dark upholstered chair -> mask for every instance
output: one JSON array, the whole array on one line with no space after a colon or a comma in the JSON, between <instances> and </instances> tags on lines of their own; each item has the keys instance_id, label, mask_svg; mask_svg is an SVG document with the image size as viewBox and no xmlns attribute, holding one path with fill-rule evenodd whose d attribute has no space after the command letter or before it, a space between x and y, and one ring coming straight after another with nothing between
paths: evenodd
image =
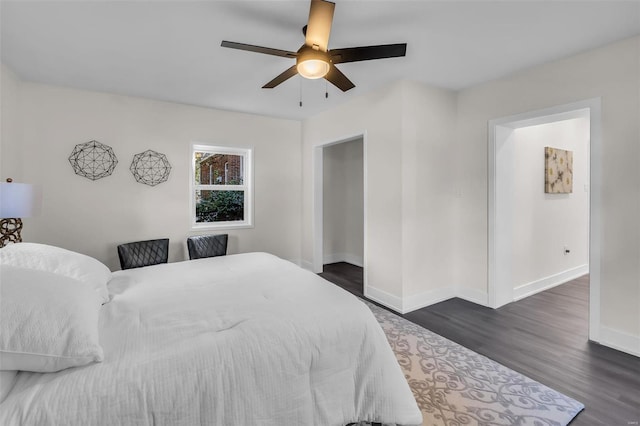
<instances>
[{"instance_id":1,"label":"dark upholstered chair","mask_svg":"<svg viewBox=\"0 0 640 426\"><path fill-rule=\"evenodd\" d=\"M221 256L226 255L228 238L228 234L219 234L215 235L208 235L188 237L187 243L190 260L209 257Z\"/></svg>"},{"instance_id":2,"label":"dark upholstered chair","mask_svg":"<svg viewBox=\"0 0 640 426\"><path fill-rule=\"evenodd\" d=\"M118 253L122 270L164 263L167 263L168 259L169 243L169 238L164 239L159 239L134 242L118 245Z\"/></svg>"}]
</instances>

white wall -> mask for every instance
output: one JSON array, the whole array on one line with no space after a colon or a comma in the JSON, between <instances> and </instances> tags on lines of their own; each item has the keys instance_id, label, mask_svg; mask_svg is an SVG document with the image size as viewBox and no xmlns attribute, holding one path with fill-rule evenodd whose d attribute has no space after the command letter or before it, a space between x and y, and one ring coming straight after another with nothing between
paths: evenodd
<instances>
[{"instance_id":1,"label":"white wall","mask_svg":"<svg viewBox=\"0 0 640 426\"><path fill-rule=\"evenodd\" d=\"M323 243L324 247L323 254L323 263L347 262L359 266L363 266L364 246L364 234L363 139L359 139L325 147L323 151Z\"/></svg>"},{"instance_id":2,"label":"white wall","mask_svg":"<svg viewBox=\"0 0 640 426\"><path fill-rule=\"evenodd\" d=\"M403 81L352 100L332 110L303 121L303 259L311 264L313 257L313 176L312 171L314 147L329 142L343 140L358 134L365 134L366 152L367 241L365 265L367 274L365 295L399 311L413 309L451 297L452 292L447 289L452 283L452 258L451 221L454 193L449 183L455 124L455 94L449 91L430 87L418 83Z\"/></svg>"},{"instance_id":3,"label":"white wall","mask_svg":"<svg viewBox=\"0 0 640 426\"><path fill-rule=\"evenodd\" d=\"M402 87L404 104L402 113L403 125L402 166L402 233L403 237L402 260L404 291L403 311L411 311L450 298L457 294L453 273L455 255L452 234L455 225L453 221L456 192L455 177L452 173L456 165L455 151L456 93L414 82L405 82ZM373 170L380 166L373 164Z\"/></svg>"},{"instance_id":4,"label":"white wall","mask_svg":"<svg viewBox=\"0 0 640 426\"><path fill-rule=\"evenodd\" d=\"M6 178L12 178L17 182L22 182L22 144L21 125L19 112L20 108L20 79L8 68L0 64L0 159L0 179L4 182ZM23 237L29 232L27 227L24 232ZM25 226L31 219L24 219Z\"/></svg>"},{"instance_id":5,"label":"white wall","mask_svg":"<svg viewBox=\"0 0 640 426\"><path fill-rule=\"evenodd\" d=\"M96 257L113 269L119 269L116 246L124 242L166 237L171 239L170 262L185 259L187 236L191 235L189 220L189 191L190 145L193 141L222 145L254 148L255 182L255 228L230 230L229 252L267 251L297 262L300 258L300 126L299 122L114 95L21 82L20 86L22 141L2 140L3 160L22 168L22 181L42 184L44 196L42 215L26 224L26 240L56 245ZM67 159L75 145L94 139L111 146L120 161L111 176L95 181L74 174ZM129 170L133 155L150 148L165 154L172 166L169 180L154 187L137 183ZM21 144L23 157L4 154L15 150L16 144Z\"/></svg>"},{"instance_id":6,"label":"white wall","mask_svg":"<svg viewBox=\"0 0 640 426\"><path fill-rule=\"evenodd\" d=\"M313 264L314 246L313 234L314 228L313 198L314 192L313 157L314 147L329 142L341 141L365 133L367 160L365 167L372 171L371 165L384 164L391 169L400 170L402 93L397 84L391 86L349 101L339 107L322 113L303 122L302 131L303 150L302 155L303 184L302 225L302 257L305 264L309 265ZM367 247L368 259L365 259L369 286L385 293L395 295L397 303L401 300L402 286L401 269L397 266L402 264L401 249L401 182L389 179L382 173L368 172L366 185Z\"/></svg>"},{"instance_id":7,"label":"white wall","mask_svg":"<svg viewBox=\"0 0 640 426\"><path fill-rule=\"evenodd\" d=\"M540 290L554 282L553 277L561 278L568 274L574 276L587 272L589 253L589 198L588 194L589 172L590 121L589 116L515 129L510 141L514 146L512 164L512 217L511 221L512 273L514 296L518 298ZM546 146L573 151L573 192L569 194L544 194L544 173L545 167L544 150ZM569 255L564 253L565 245L570 251Z\"/></svg>"},{"instance_id":8,"label":"white wall","mask_svg":"<svg viewBox=\"0 0 640 426\"><path fill-rule=\"evenodd\" d=\"M600 342L640 354L640 220L640 174L638 166L640 159L640 37L635 37L565 59L533 68L505 78L458 92L458 106L456 179L461 186L461 196L458 200L456 226L452 236L455 240L456 282L472 286L478 291L487 291L487 121L494 119L598 97L602 98L602 158L595 159L602 163L602 205L598 206L602 213L601 300Z\"/></svg>"}]
</instances>

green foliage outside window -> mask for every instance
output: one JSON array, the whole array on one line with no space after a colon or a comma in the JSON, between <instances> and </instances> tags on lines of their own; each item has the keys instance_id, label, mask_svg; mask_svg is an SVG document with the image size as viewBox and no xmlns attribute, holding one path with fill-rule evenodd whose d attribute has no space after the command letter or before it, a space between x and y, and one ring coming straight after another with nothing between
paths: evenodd
<instances>
[{"instance_id":1,"label":"green foliage outside window","mask_svg":"<svg viewBox=\"0 0 640 426\"><path fill-rule=\"evenodd\" d=\"M244 191L202 191L202 198L196 204L196 222L211 222L234 221L242 221L244 218Z\"/></svg>"}]
</instances>

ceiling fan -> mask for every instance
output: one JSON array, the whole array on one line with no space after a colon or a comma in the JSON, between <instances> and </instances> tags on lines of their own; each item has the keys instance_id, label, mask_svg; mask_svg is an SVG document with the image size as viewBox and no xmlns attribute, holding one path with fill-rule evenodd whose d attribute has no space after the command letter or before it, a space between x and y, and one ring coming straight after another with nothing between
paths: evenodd
<instances>
[{"instance_id":1,"label":"ceiling fan","mask_svg":"<svg viewBox=\"0 0 640 426\"><path fill-rule=\"evenodd\" d=\"M406 56L406 43L357 47L329 50L328 45L334 12L335 3L323 0L311 0L308 24L304 26L302 30L305 37L305 43L295 52L227 41L222 41L221 46L236 49L289 58L295 59L297 63L263 86L263 88L273 88L297 74L309 79L324 78L343 91L349 90L356 86L334 65L343 63Z\"/></svg>"}]
</instances>

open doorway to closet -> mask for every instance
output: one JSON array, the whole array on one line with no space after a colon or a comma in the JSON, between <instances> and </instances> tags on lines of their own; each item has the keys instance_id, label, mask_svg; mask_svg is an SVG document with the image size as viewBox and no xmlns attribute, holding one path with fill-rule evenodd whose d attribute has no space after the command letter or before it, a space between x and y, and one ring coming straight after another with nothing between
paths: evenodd
<instances>
[{"instance_id":1,"label":"open doorway to closet","mask_svg":"<svg viewBox=\"0 0 640 426\"><path fill-rule=\"evenodd\" d=\"M322 215L321 239L322 243L322 276L361 297L364 295L365 237L364 233L365 225L364 205L365 201L364 180L364 138L361 136L318 147L316 155L321 156L322 178L317 174L317 184L321 181ZM316 205L316 213L320 213L320 207Z\"/></svg>"}]
</instances>

